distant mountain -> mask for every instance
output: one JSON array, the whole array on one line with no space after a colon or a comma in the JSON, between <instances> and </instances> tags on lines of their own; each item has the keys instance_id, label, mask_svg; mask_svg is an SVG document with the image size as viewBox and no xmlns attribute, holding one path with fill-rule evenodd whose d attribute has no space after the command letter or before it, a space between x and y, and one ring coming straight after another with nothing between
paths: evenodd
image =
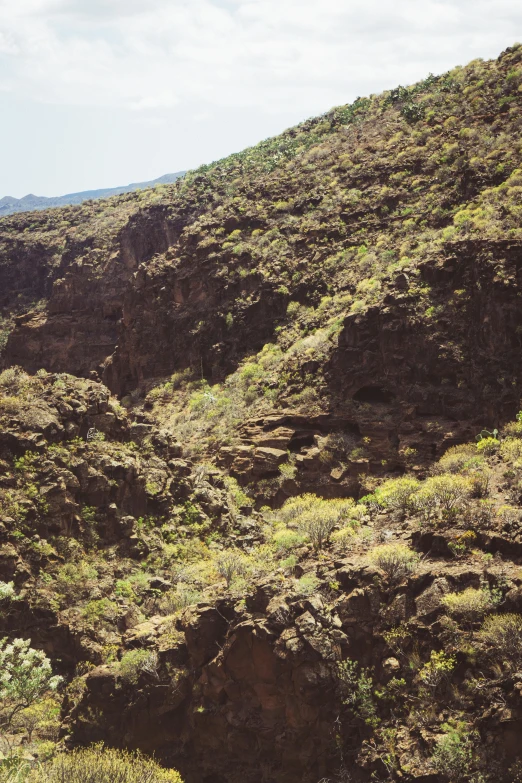
<instances>
[{"instance_id":1,"label":"distant mountain","mask_svg":"<svg viewBox=\"0 0 522 783\"><path fill-rule=\"evenodd\" d=\"M166 174L152 181L131 184L124 186L68 194L58 197L39 197L33 194L29 194L19 199L7 196L0 199L0 217L6 216L15 213L31 211L82 203L87 200L105 198L140 189L151 187L162 184L171 184L186 173L180 172Z\"/></svg>"}]
</instances>

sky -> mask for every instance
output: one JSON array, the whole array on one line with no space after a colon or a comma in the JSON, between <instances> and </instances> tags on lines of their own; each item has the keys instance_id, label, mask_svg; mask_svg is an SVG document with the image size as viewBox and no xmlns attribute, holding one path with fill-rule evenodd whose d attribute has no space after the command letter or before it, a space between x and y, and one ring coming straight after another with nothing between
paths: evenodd
<instances>
[{"instance_id":1,"label":"sky","mask_svg":"<svg viewBox=\"0 0 522 783\"><path fill-rule=\"evenodd\" d=\"M492 58L522 38L522 3L518 0L286 0L0 0L0 195L20 197L28 193L47 196L149 180L166 173L189 169L238 151L303 120L362 96L419 80L431 72L436 74L479 57Z\"/></svg>"}]
</instances>

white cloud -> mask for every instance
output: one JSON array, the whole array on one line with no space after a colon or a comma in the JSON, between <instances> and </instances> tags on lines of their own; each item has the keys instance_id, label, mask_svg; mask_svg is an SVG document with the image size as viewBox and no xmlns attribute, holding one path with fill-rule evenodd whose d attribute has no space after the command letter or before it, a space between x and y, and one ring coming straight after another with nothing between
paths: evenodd
<instances>
[{"instance_id":1,"label":"white cloud","mask_svg":"<svg viewBox=\"0 0 522 783\"><path fill-rule=\"evenodd\" d=\"M496 0L494 5L484 0L397 0L393 4L384 0L295 0L15 0L0 0L0 64L4 88L37 101L66 104L126 107L139 111L176 106L188 101L208 106L256 106L277 112L279 107L305 108L343 102L353 96L418 77L424 70L438 71L479 54L494 54L522 33L522 7L518 0Z\"/></svg>"},{"instance_id":2,"label":"white cloud","mask_svg":"<svg viewBox=\"0 0 522 783\"><path fill-rule=\"evenodd\" d=\"M431 72L439 73L477 57L493 57L522 36L522 2L516 0L340 0L0 0L0 109L4 121L0 127L0 195L31 191L52 194L146 179L220 157L273 134L298 121L365 94L416 81Z\"/></svg>"}]
</instances>

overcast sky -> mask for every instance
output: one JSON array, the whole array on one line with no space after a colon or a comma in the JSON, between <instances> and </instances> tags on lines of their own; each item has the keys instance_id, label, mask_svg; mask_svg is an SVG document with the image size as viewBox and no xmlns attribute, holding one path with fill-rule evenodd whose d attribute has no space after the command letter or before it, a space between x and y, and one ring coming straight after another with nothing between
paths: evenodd
<instances>
[{"instance_id":1,"label":"overcast sky","mask_svg":"<svg viewBox=\"0 0 522 783\"><path fill-rule=\"evenodd\" d=\"M477 57L492 58L522 37L522 0L195 0L0 0L0 195L22 196L29 192L47 196L144 180L206 163L250 145L304 119L367 94L418 80L430 72L439 73Z\"/></svg>"}]
</instances>

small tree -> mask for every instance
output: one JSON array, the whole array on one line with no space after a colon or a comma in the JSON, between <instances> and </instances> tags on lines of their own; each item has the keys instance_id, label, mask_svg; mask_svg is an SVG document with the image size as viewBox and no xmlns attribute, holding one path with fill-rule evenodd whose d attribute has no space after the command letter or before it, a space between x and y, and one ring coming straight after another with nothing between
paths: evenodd
<instances>
[{"instance_id":1,"label":"small tree","mask_svg":"<svg viewBox=\"0 0 522 783\"><path fill-rule=\"evenodd\" d=\"M5 638L0 641L0 719L4 727L9 727L12 723L14 717L21 711L29 707L47 692L56 690L63 678L53 675L50 661L43 652L31 648L28 640L16 639L8 645L8 640Z\"/></svg>"},{"instance_id":2,"label":"small tree","mask_svg":"<svg viewBox=\"0 0 522 783\"><path fill-rule=\"evenodd\" d=\"M448 732L439 738L432 756L432 764L437 771L453 782L457 783L467 777L471 769L473 758L473 744L469 735L461 731L458 731L448 726Z\"/></svg>"},{"instance_id":3,"label":"small tree","mask_svg":"<svg viewBox=\"0 0 522 783\"><path fill-rule=\"evenodd\" d=\"M230 587L232 580L236 577L245 574L247 570L247 562L246 558L242 552L236 549L230 549L222 551L218 554L215 560L215 567L219 575L225 579L227 587Z\"/></svg>"},{"instance_id":4,"label":"small tree","mask_svg":"<svg viewBox=\"0 0 522 783\"><path fill-rule=\"evenodd\" d=\"M339 515L334 508L320 506L319 508L312 508L304 513L299 519L298 529L309 538L315 551L319 551L329 541L331 536L339 521Z\"/></svg>"}]
</instances>

